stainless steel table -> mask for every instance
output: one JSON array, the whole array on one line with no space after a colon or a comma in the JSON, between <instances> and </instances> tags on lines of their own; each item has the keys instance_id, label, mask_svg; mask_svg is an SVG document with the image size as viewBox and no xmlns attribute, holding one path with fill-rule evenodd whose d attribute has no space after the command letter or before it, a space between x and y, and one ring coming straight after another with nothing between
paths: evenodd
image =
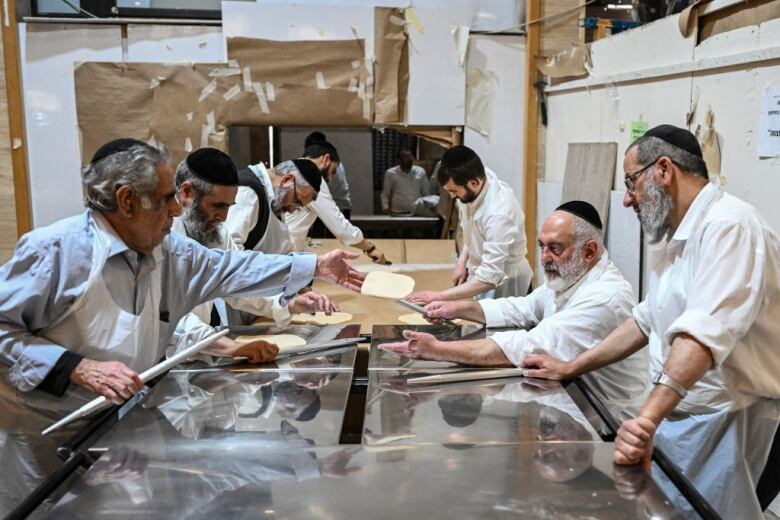
<instances>
[{"instance_id":1,"label":"stainless steel table","mask_svg":"<svg viewBox=\"0 0 780 520\"><path fill-rule=\"evenodd\" d=\"M516 378L429 385L406 385L408 375L419 376L420 372L377 370L370 372L365 414L363 444L369 446L430 443L467 444L523 443L545 441L601 442L601 438L572 399L559 383L545 380Z\"/></svg>"},{"instance_id":2,"label":"stainless steel table","mask_svg":"<svg viewBox=\"0 0 780 520\"><path fill-rule=\"evenodd\" d=\"M615 477L612 462L612 448L609 444L553 442L449 447L438 445L372 448L356 447L312 448L302 441L285 449L250 450L229 443L211 444L195 453L174 444L164 454L150 455L125 449L111 449L85 474L51 512L48 518L167 518L388 519L421 518L430 519L601 518L644 519L676 518L677 512L655 481L635 467Z\"/></svg>"}]
</instances>

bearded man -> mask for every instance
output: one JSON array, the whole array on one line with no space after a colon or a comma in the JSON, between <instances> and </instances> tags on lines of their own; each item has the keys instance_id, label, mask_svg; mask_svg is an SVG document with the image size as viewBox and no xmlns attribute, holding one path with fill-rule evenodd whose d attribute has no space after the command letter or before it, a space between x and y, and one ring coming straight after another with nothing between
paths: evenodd
<instances>
[{"instance_id":1,"label":"bearded man","mask_svg":"<svg viewBox=\"0 0 780 520\"><path fill-rule=\"evenodd\" d=\"M545 221L538 240L546 282L527 296L473 301L435 301L425 307L428 319L465 319L485 323L489 327L516 327L520 330L494 332L488 339L441 342L428 333L404 331L406 342L385 344L381 348L409 357L487 366L519 366L531 352L547 352L568 360L597 345L630 315L636 300L631 286L609 259L603 244L601 219L593 206L583 201L572 201L561 205ZM647 356L641 352L586 376L593 390L606 400L631 400L643 393L646 385Z\"/></svg>"}]
</instances>

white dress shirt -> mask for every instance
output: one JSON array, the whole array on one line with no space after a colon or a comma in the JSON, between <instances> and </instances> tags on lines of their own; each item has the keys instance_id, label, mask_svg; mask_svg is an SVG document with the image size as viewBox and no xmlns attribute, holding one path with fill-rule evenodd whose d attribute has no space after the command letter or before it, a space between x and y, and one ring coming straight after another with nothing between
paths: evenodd
<instances>
[{"instance_id":1,"label":"white dress shirt","mask_svg":"<svg viewBox=\"0 0 780 520\"><path fill-rule=\"evenodd\" d=\"M456 200L459 216L459 220L468 254L467 266L470 277L497 287L505 283L513 286L510 292L497 291L496 296L517 296L525 294L531 281L532 271L526 258L527 250L527 242L524 225L524 216L517 197L509 185L498 179L493 171L485 167L486 182L478 197L473 202L466 204Z\"/></svg>"},{"instance_id":2,"label":"white dress shirt","mask_svg":"<svg viewBox=\"0 0 780 520\"><path fill-rule=\"evenodd\" d=\"M428 178L423 167L413 165L407 173L398 165L388 169L385 173L380 200L383 210L389 209L391 214L406 214L411 213L414 202L419 198L428 195Z\"/></svg>"},{"instance_id":3,"label":"white dress shirt","mask_svg":"<svg viewBox=\"0 0 780 520\"><path fill-rule=\"evenodd\" d=\"M298 251L304 250L307 244L306 238L310 228L318 217L337 239L347 246L355 244L363 240L363 234L361 230L349 222L343 215L333 199L327 183L323 181L316 199L293 213L285 213L284 218L291 237L293 250Z\"/></svg>"},{"instance_id":4,"label":"white dress shirt","mask_svg":"<svg viewBox=\"0 0 780 520\"><path fill-rule=\"evenodd\" d=\"M281 294L273 297L250 297L236 298L232 297L210 301L200 304L179 320L169 343L168 354L172 354L191 346L211 334L215 330L210 324L212 309L216 302L217 308L223 323L228 323L224 305L226 302L235 309L261 316L273 317L278 327L285 327L290 323L291 315L287 306L280 303ZM228 251L240 251L242 248L234 243L224 225L219 225L221 243L213 248ZM175 218L171 230L186 236L186 231L182 218Z\"/></svg>"},{"instance_id":5,"label":"white dress shirt","mask_svg":"<svg viewBox=\"0 0 780 520\"><path fill-rule=\"evenodd\" d=\"M676 410L689 413L703 413L727 409L737 410L755 401L757 396L780 399L780 243L778 237L753 207L710 183L696 197L671 239L652 253L650 271L650 289L647 299L636 307L633 314L638 325L648 337L652 375L661 370L676 334L687 333L711 350L716 366L695 383Z\"/></svg>"},{"instance_id":6,"label":"white dress shirt","mask_svg":"<svg viewBox=\"0 0 780 520\"><path fill-rule=\"evenodd\" d=\"M599 261L582 278L566 291L557 293L544 284L525 297L515 297L479 300L489 327L516 327L529 330L497 331L491 337L513 364L518 365L529 353L542 351L565 360L571 360L581 353L596 346L624 321L629 318L636 301L632 288L604 251ZM644 349L623 360L583 376L597 394L610 401L630 401L642 395L648 384L647 355Z\"/></svg>"},{"instance_id":7,"label":"white dress shirt","mask_svg":"<svg viewBox=\"0 0 780 520\"><path fill-rule=\"evenodd\" d=\"M329 182L329 189L333 199L339 209L346 210L351 210L352 206L348 181L346 175L343 163L343 161L339 163L335 173Z\"/></svg>"}]
</instances>

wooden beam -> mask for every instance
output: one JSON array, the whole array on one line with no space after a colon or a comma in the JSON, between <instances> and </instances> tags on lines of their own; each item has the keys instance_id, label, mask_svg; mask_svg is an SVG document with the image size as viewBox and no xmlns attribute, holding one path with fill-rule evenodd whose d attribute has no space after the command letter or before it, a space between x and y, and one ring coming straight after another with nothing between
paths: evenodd
<instances>
[{"instance_id":1,"label":"wooden beam","mask_svg":"<svg viewBox=\"0 0 780 520\"><path fill-rule=\"evenodd\" d=\"M526 29L525 88L524 118L525 122L524 155L524 199L525 229L528 246L527 258L532 268L535 268L536 242L537 181L537 162L538 126L539 122L537 90L534 84L539 80L539 73L535 65L535 60L539 53L541 23L532 23ZM541 0L526 0L526 20L531 21L541 18Z\"/></svg>"},{"instance_id":2,"label":"wooden beam","mask_svg":"<svg viewBox=\"0 0 780 520\"><path fill-rule=\"evenodd\" d=\"M26 155L26 145L24 131L24 120L18 36L18 27L16 17L16 2L11 0L2 0L3 6L1 17L5 74L7 90L10 138L17 226L17 232L19 236L32 229Z\"/></svg>"}]
</instances>

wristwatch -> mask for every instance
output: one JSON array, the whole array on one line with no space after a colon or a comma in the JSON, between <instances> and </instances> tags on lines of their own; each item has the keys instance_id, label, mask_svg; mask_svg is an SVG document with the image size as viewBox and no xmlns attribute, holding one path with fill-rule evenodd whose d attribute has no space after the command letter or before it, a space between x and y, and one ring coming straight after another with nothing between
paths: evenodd
<instances>
[{"instance_id":1,"label":"wristwatch","mask_svg":"<svg viewBox=\"0 0 780 520\"><path fill-rule=\"evenodd\" d=\"M376 249L376 245L370 242L369 241L370 248L369 248L363 251L367 256L371 257L371 253L375 251Z\"/></svg>"},{"instance_id":2,"label":"wristwatch","mask_svg":"<svg viewBox=\"0 0 780 520\"><path fill-rule=\"evenodd\" d=\"M680 395L681 399L685 398L688 392L686 388L677 381L667 374L662 371L657 374L657 375L653 381L653 385L662 385L666 386L670 388Z\"/></svg>"}]
</instances>

